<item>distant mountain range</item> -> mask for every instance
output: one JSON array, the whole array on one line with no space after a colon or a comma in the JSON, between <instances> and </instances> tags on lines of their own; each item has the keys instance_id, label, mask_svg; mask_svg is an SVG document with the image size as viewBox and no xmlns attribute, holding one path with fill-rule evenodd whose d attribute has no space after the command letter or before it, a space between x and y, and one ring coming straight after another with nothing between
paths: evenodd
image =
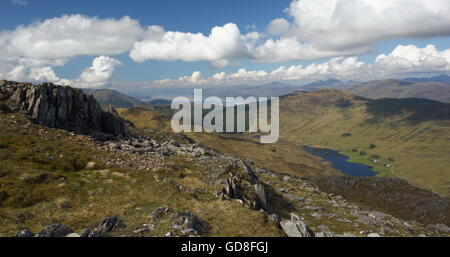
<instances>
[{"instance_id":1,"label":"distant mountain range","mask_svg":"<svg viewBox=\"0 0 450 257\"><path fill-rule=\"evenodd\" d=\"M336 79L329 79L327 80L321 80L305 85L301 86L301 89L304 91L312 91L324 89L343 89L348 84Z\"/></svg>"},{"instance_id":2,"label":"distant mountain range","mask_svg":"<svg viewBox=\"0 0 450 257\"><path fill-rule=\"evenodd\" d=\"M171 100L163 99L152 99L143 101L141 101L148 105L170 105L172 101Z\"/></svg>"},{"instance_id":3,"label":"distant mountain range","mask_svg":"<svg viewBox=\"0 0 450 257\"><path fill-rule=\"evenodd\" d=\"M247 97L251 96L258 97L272 97L288 95L300 91L314 91L326 89L336 89L349 91L359 96L371 99L390 98L421 98L444 102L450 102L450 76L444 75L428 78L416 78L396 79L378 80L367 82L361 82L351 81L345 82L335 79L320 80L304 85L297 85L280 82L274 82L266 84L258 85L220 86L203 88L203 97L216 96L221 98L230 97ZM130 94L130 96L111 89L83 89L86 93L91 94L103 105L111 105L116 108L128 108L136 106L151 105L166 105L171 103L171 99L178 96L184 96L192 98L193 94L193 87L184 87L182 88L161 88L149 89L139 94ZM145 97L151 100L139 100L138 98L142 99Z\"/></svg>"},{"instance_id":4,"label":"distant mountain range","mask_svg":"<svg viewBox=\"0 0 450 257\"><path fill-rule=\"evenodd\" d=\"M313 91L323 89L344 89L347 84L339 80L335 79L330 79L326 80L322 80L318 81L305 85L295 85L286 83L278 82L274 82L266 84L255 86L246 85L236 86L230 86L210 88L204 90L204 96L215 96L223 98L228 96L229 97L235 97L239 96L246 97L252 96L257 97L267 96L268 97L277 97L293 93L299 91Z\"/></svg>"},{"instance_id":5,"label":"distant mountain range","mask_svg":"<svg viewBox=\"0 0 450 257\"><path fill-rule=\"evenodd\" d=\"M441 83L450 84L450 76L444 75L440 75L438 76L437 76L429 78L406 78L403 80L414 82L437 82Z\"/></svg>"},{"instance_id":6,"label":"distant mountain range","mask_svg":"<svg viewBox=\"0 0 450 257\"><path fill-rule=\"evenodd\" d=\"M216 87L205 89L203 92L204 97L215 96L222 98L229 97L239 97L237 96L246 97L252 96L257 97L263 97L265 96L272 97L285 95L302 89L298 86L284 83L274 82L257 86L242 85L240 86L232 86Z\"/></svg>"},{"instance_id":7,"label":"distant mountain range","mask_svg":"<svg viewBox=\"0 0 450 257\"><path fill-rule=\"evenodd\" d=\"M102 105L111 105L115 108L130 108L132 107L145 105L147 104L137 99L127 95L111 89L82 89L87 94L93 95L96 100Z\"/></svg>"},{"instance_id":8,"label":"distant mountain range","mask_svg":"<svg viewBox=\"0 0 450 257\"><path fill-rule=\"evenodd\" d=\"M409 79L401 80L390 79L386 80L381 80L364 83L354 84L348 87L347 90L359 96L371 99L392 98L420 98L433 100L447 103L450 102L450 85L446 83L426 81L426 79L417 79L416 81L422 80L422 82L413 82Z\"/></svg>"}]
</instances>

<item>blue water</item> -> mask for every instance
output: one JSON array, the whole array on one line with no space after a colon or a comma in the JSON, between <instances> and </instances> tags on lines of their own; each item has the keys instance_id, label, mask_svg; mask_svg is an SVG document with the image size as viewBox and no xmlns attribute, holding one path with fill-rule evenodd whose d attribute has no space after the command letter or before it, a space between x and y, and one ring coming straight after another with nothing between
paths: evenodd
<instances>
[{"instance_id":1,"label":"blue water","mask_svg":"<svg viewBox=\"0 0 450 257\"><path fill-rule=\"evenodd\" d=\"M377 175L378 173L372 170L374 168L367 165L356 163L352 163L348 161L349 157L338 152L334 150L308 147L302 147L309 153L321 157L325 161L331 163L332 167L336 168L345 174L358 177L371 177Z\"/></svg>"}]
</instances>

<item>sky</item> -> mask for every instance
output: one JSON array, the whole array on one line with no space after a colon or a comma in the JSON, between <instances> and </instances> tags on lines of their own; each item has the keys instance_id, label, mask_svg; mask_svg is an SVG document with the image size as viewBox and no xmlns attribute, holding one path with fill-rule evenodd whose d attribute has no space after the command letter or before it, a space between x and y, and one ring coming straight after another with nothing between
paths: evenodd
<instances>
[{"instance_id":1,"label":"sky","mask_svg":"<svg viewBox=\"0 0 450 257\"><path fill-rule=\"evenodd\" d=\"M275 81L296 84L331 78L346 80L364 80L450 74L450 1L445 0L196 0L108 1L104 0L88 1L32 0L1 0L0 8L0 79L38 82L45 81L85 88L116 87L133 89L159 87L213 86L263 84Z\"/></svg>"}]
</instances>

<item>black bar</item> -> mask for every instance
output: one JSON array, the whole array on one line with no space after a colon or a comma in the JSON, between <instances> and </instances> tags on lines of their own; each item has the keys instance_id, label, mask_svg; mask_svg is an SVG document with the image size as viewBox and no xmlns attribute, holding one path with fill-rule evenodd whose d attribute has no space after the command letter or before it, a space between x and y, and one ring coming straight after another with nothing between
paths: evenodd
<instances>
[{"instance_id":1,"label":"black bar","mask_svg":"<svg viewBox=\"0 0 450 257\"><path fill-rule=\"evenodd\" d=\"M431 253L432 250L445 250L450 242L449 238L0 238L0 248L4 253L11 252L21 253L28 250L34 254L38 253L64 255L68 254L87 255L101 254L103 256L108 253L118 256L198 256L307 256L312 253L321 254L328 253L335 257L339 253L356 255L379 254L383 256L397 251L403 255L408 252L416 253L425 249ZM206 245L214 245L214 251L206 247Z\"/></svg>"}]
</instances>

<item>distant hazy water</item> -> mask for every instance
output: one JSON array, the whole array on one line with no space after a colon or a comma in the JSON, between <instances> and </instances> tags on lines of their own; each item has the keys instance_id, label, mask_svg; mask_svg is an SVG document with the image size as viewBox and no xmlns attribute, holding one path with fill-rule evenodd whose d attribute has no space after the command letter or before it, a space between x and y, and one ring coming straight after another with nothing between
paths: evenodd
<instances>
[{"instance_id":1,"label":"distant hazy water","mask_svg":"<svg viewBox=\"0 0 450 257\"><path fill-rule=\"evenodd\" d=\"M378 173L372 170L372 167L362 164L349 162L349 157L338 152L334 150L309 147L302 147L309 153L321 157L325 161L331 163L332 167L336 168L345 174L358 177L369 177L377 175Z\"/></svg>"}]
</instances>

